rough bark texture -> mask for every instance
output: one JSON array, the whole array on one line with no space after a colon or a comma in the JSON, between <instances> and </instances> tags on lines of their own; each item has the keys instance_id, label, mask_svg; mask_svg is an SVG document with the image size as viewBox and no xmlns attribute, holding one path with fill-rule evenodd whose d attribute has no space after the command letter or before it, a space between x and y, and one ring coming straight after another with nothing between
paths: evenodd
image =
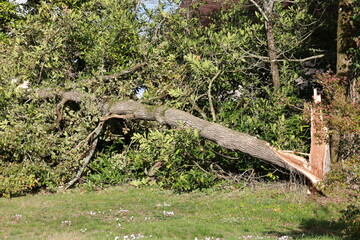
<instances>
[{"instance_id":1,"label":"rough bark texture","mask_svg":"<svg viewBox=\"0 0 360 240\"><path fill-rule=\"evenodd\" d=\"M346 78L348 82L347 91L347 97L351 99L356 101L358 97L354 87L353 87L356 82L356 78L351 75L351 66L353 62L352 56L349 52L349 49L356 46L354 39L354 37L357 37L358 32L352 20L352 17L354 13L354 0L339 0L338 10L337 43L337 66L336 72L338 77L342 77ZM333 133L330 140L331 148L331 162L337 162L339 157L339 150L341 137L339 133Z\"/></svg>"},{"instance_id":2,"label":"rough bark texture","mask_svg":"<svg viewBox=\"0 0 360 240\"><path fill-rule=\"evenodd\" d=\"M268 20L265 21L265 27L267 39L268 47L268 54L269 56L271 73L272 77L273 87L278 88L280 87L280 78L278 66L276 60L277 62L277 51L274 34L273 29L273 24L272 22L274 18L273 14L273 10L274 0L269 0L264 2L264 11L268 19Z\"/></svg>"},{"instance_id":3,"label":"rough bark texture","mask_svg":"<svg viewBox=\"0 0 360 240\"><path fill-rule=\"evenodd\" d=\"M344 77L351 78L351 70L350 68L353 62L352 55L348 52L351 47L356 47L355 40L354 42L354 37L357 37L358 33L357 29L356 29L352 20L352 16L354 15L354 6L353 0L339 0L338 13L337 41L337 75L340 77Z\"/></svg>"}]
</instances>

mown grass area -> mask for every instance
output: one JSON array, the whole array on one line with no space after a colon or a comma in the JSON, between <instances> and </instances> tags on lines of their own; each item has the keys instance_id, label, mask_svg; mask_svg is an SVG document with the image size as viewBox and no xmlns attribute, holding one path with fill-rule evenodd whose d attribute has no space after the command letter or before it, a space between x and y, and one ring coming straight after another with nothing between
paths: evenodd
<instances>
[{"instance_id":1,"label":"mown grass area","mask_svg":"<svg viewBox=\"0 0 360 240\"><path fill-rule=\"evenodd\" d=\"M126 186L116 187L94 192L88 192L77 190L53 194L47 194L43 193L10 199L0 198L0 239L67 239L71 240L84 239L196 239L312 239L341 239L341 225L335 221L340 215L339 210L344 207L346 203L341 204L328 201L317 201L308 197L303 188L292 188L281 185L266 185L253 188L247 188L240 190L209 191L205 193L173 194L173 192L150 188L137 188Z\"/></svg>"}]
</instances>

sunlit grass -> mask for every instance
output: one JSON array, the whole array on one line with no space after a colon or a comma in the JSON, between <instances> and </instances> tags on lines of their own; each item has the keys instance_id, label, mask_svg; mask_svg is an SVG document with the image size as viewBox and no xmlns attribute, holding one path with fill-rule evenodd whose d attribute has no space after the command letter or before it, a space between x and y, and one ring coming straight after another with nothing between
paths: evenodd
<instances>
[{"instance_id":1,"label":"sunlit grass","mask_svg":"<svg viewBox=\"0 0 360 240\"><path fill-rule=\"evenodd\" d=\"M94 192L75 191L53 194L41 194L10 199L0 199L0 239L128 239L280 239L341 239L340 226L335 220L339 217L339 211L343 206L329 202L322 204L308 198L303 188L292 189L278 185L274 187L264 186L253 189L212 191L205 193L175 194L169 191L148 188L116 187Z\"/></svg>"}]
</instances>

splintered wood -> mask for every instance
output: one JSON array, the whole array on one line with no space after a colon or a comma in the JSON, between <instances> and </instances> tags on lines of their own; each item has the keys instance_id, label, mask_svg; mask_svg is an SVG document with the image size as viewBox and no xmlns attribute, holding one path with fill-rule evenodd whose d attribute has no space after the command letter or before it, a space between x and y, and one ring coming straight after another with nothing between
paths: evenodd
<instances>
[{"instance_id":1,"label":"splintered wood","mask_svg":"<svg viewBox=\"0 0 360 240\"><path fill-rule=\"evenodd\" d=\"M314 106L311 110L311 144L309 164L310 169L309 170L315 175L322 180L323 180L326 174L330 169L330 150L329 145L327 141L328 134L328 130L324 123L322 113L320 109L316 107L321 101L321 95L318 94L316 89L314 89Z\"/></svg>"}]
</instances>

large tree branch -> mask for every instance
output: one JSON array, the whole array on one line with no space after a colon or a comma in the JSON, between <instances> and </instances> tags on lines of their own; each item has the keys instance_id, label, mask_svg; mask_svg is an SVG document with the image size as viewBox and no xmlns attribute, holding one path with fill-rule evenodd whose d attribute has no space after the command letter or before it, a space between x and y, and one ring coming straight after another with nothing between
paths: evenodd
<instances>
[{"instance_id":1,"label":"large tree branch","mask_svg":"<svg viewBox=\"0 0 360 240\"><path fill-rule=\"evenodd\" d=\"M322 180L323 176L319 176L309 169L309 165L306 159L286 151L278 150L265 141L256 138L248 134L233 130L216 123L211 122L201 119L181 110L171 108L164 106L153 106L147 105L131 100L123 100L115 102L112 101L104 103L99 106L104 117L101 118L101 123L111 118L129 118L154 121L174 127L187 127L199 131L200 136L210 140L227 149L232 150L240 151L290 171L296 171L307 177L314 186ZM87 95L74 92L61 92L56 94L70 101L80 102ZM42 96L48 96L50 95L42 93Z\"/></svg>"},{"instance_id":2,"label":"large tree branch","mask_svg":"<svg viewBox=\"0 0 360 240\"><path fill-rule=\"evenodd\" d=\"M108 106L107 110L109 114L128 115L133 115L135 119L141 119L145 120L156 121L162 124L167 124L174 127L183 126L198 130L200 135L205 138L213 141L218 144L218 145L227 149L240 151L280 167L293 171L297 171L308 178L314 185L321 181L323 177L314 175L308 168L308 164L306 159L296 155L285 151L277 150L265 141L256 138L250 135L233 130L216 123L212 123L194 116L186 112L176 109L168 108L164 106L147 106L131 100L124 101L119 101Z\"/></svg>"}]
</instances>

